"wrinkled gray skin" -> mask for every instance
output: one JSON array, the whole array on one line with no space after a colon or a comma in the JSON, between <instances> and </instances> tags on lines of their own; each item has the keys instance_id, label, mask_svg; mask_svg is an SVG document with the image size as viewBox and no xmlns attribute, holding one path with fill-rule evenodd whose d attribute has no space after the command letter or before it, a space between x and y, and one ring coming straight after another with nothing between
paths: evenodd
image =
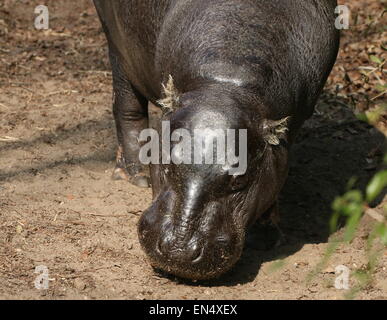
<instances>
[{"instance_id":1,"label":"wrinkled gray skin","mask_svg":"<svg viewBox=\"0 0 387 320\"><path fill-rule=\"evenodd\" d=\"M109 44L114 86L114 113L117 125L119 148L114 178L124 178L141 187L149 186L146 169L140 164L138 154L140 146L137 140L140 131L148 126L148 101L156 105L163 96L162 84L167 83L169 75L173 76L176 88L180 93L179 108L165 117L171 121L172 130L179 128L193 129L206 127L216 129L248 129L248 168L245 176L230 176L224 168L214 165L170 165L152 166L153 205L142 215L138 229L139 239L153 266L175 275L191 279L207 279L217 277L230 269L240 257L247 228L267 212L274 214L278 195L287 177L289 149L301 125L313 112L315 104L336 59L340 37L334 25L336 0L118 0L112 1L94 0ZM282 136L280 145L271 145L264 140L268 122L290 117L288 131Z\"/></svg>"}]
</instances>

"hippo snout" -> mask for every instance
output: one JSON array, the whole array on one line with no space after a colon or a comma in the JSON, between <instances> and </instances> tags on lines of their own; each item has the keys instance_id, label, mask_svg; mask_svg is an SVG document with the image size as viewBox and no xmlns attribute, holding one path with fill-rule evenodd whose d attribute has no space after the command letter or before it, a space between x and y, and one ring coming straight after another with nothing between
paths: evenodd
<instances>
[{"instance_id":1,"label":"hippo snout","mask_svg":"<svg viewBox=\"0 0 387 320\"><path fill-rule=\"evenodd\" d=\"M155 249L160 258L164 258L170 261L175 261L180 263L184 263L193 264L198 263L202 260L204 251L204 246L199 245L199 239L194 239L190 240L188 244L182 247L175 241L164 235L158 241Z\"/></svg>"},{"instance_id":2,"label":"hippo snout","mask_svg":"<svg viewBox=\"0 0 387 320\"><path fill-rule=\"evenodd\" d=\"M222 219L213 218L222 213L215 210L217 206L211 205L212 210L207 209L195 214L190 213L185 210L179 210L169 213L165 211L165 202L158 200L152 207L145 211L139 222L138 230L140 242L149 259L152 266L179 277L195 280L203 280L217 277L228 271L240 257L243 245L243 238L235 232L232 227L221 223Z\"/></svg>"}]
</instances>

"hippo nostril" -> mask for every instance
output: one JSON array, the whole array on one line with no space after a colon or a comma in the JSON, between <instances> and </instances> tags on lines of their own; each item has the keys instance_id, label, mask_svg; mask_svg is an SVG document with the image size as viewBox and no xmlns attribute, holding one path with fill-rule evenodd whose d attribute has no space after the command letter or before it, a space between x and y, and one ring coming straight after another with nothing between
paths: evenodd
<instances>
[{"instance_id":1,"label":"hippo nostril","mask_svg":"<svg viewBox=\"0 0 387 320\"><path fill-rule=\"evenodd\" d=\"M155 251L160 258L162 257L170 261L174 260L187 263L198 263L203 258L204 248L199 248L196 245L192 247L187 246L186 248L177 248L164 239L159 239L156 244L154 248Z\"/></svg>"},{"instance_id":2,"label":"hippo nostril","mask_svg":"<svg viewBox=\"0 0 387 320\"><path fill-rule=\"evenodd\" d=\"M204 248L200 248L202 249L196 251L195 255L193 256L192 263L198 263L202 258L204 250Z\"/></svg>"}]
</instances>

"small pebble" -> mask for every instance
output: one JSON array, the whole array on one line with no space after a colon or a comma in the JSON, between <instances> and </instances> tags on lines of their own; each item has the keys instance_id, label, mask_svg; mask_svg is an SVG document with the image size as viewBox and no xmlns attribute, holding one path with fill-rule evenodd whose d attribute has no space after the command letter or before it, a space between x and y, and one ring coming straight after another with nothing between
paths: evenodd
<instances>
[{"instance_id":1,"label":"small pebble","mask_svg":"<svg viewBox=\"0 0 387 320\"><path fill-rule=\"evenodd\" d=\"M82 290L86 289L87 285L86 285L85 281L80 278L76 278L74 281L74 285L76 289L81 290Z\"/></svg>"}]
</instances>

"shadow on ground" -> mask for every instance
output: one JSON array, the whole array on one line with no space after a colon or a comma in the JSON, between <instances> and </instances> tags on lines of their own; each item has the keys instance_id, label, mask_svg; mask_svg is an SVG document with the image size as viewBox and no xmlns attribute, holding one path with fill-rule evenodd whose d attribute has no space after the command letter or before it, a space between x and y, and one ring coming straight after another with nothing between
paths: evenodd
<instances>
[{"instance_id":1,"label":"shadow on ground","mask_svg":"<svg viewBox=\"0 0 387 320\"><path fill-rule=\"evenodd\" d=\"M104 144L103 137L100 131L108 131L114 134L113 123L109 116L99 120L92 120L67 128L44 134L38 137L27 140L17 141L5 144L0 147L0 154L4 154L8 151L17 150L33 149L43 145L59 145L66 141L74 141L74 146L83 141L90 142L89 135L98 138L92 143L100 146ZM109 145L108 148L102 147L93 152L83 156L76 156L69 154L68 157L55 160L42 161L41 164L8 171L0 170L0 182L21 176L25 174L34 174L49 169L53 169L65 165L83 164L89 162L108 162L115 159L114 149L115 145Z\"/></svg>"}]
</instances>

